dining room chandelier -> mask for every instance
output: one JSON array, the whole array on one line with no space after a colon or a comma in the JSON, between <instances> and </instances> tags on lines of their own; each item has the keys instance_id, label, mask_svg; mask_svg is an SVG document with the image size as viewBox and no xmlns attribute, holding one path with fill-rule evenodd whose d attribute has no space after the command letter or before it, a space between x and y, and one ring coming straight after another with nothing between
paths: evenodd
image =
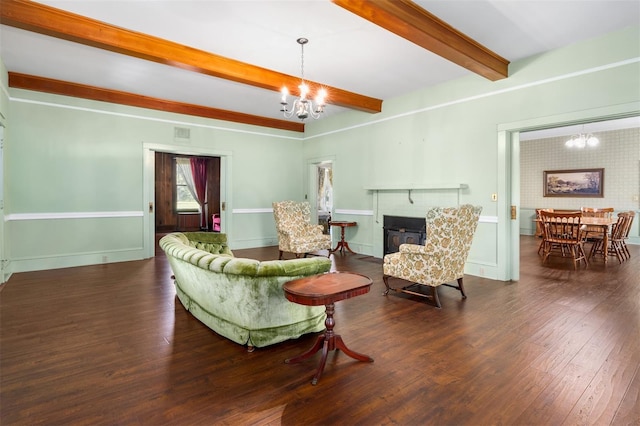
<instances>
[{"instance_id":1,"label":"dining room chandelier","mask_svg":"<svg viewBox=\"0 0 640 426\"><path fill-rule=\"evenodd\" d=\"M287 99L289 92L285 85L281 90L282 97L281 100L281 111L286 119L295 116L301 120L304 120L310 116L317 120L323 112L326 104L325 100L328 92L323 88L319 89L315 99L315 107L313 101L307 98L309 94L309 88L304 79L304 46L310 40L301 37L297 39L297 43L301 45L301 82L298 87L299 91L299 97L294 99L292 104L292 108L288 109L289 105Z\"/></svg>"},{"instance_id":2,"label":"dining room chandelier","mask_svg":"<svg viewBox=\"0 0 640 426\"><path fill-rule=\"evenodd\" d=\"M589 132L589 134L579 133L581 134L574 135L568 140L565 142L565 146L569 148L577 148L594 147L599 144L599 139Z\"/></svg>"}]
</instances>

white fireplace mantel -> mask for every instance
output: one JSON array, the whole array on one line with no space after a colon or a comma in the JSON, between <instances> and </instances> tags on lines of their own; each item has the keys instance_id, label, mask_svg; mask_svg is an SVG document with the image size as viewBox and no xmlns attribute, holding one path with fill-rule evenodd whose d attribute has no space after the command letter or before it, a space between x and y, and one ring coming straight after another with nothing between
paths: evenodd
<instances>
[{"instance_id":1,"label":"white fireplace mantel","mask_svg":"<svg viewBox=\"0 0 640 426\"><path fill-rule=\"evenodd\" d=\"M364 189L373 192L374 204L374 214L376 218L376 222L379 222L378 216L379 212L379 199L381 192L402 192L407 191L408 201L410 204L414 204L414 200L412 198L412 191L450 191L456 195L458 206L460 203L462 189L463 190L468 188L468 184L458 183L448 183L434 182L432 183L403 183L381 184L377 184L365 187Z\"/></svg>"},{"instance_id":2,"label":"white fireplace mantel","mask_svg":"<svg viewBox=\"0 0 640 426\"><path fill-rule=\"evenodd\" d=\"M454 190L467 189L469 185L461 183L402 183L398 184L380 184L368 186L364 188L365 190L378 191L393 191L416 190L436 190L449 189Z\"/></svg>"}]
</instances>

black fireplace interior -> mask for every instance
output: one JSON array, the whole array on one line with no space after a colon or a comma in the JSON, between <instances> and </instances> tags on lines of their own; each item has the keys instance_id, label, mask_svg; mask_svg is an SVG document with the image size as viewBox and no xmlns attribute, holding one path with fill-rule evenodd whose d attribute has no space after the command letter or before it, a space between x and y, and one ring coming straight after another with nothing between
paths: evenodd
<instances>
[{"instance_id":1,"label":"black fireplace interior","mask_svg":"<svg viewBox=\"0 0 640 426\"><path fill-rule=\"evenodd\" d=\"M415 244L424 245L426 237L426 229L425 218L394 216L383 215L383 221L384 243L384 254L398 252L400 244Z\"/></svg>"}]
</instances>

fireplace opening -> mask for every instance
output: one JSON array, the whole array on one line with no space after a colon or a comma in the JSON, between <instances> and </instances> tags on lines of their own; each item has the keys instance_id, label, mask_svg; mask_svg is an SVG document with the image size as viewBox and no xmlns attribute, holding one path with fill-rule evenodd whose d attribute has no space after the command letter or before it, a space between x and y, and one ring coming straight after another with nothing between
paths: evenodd
<instances>
[{"instance_id":1,"label":"fireplace opening","mask_svg":"<svg viewBox=\"0 0 640 426\"><path fill-rule=\"evenodd\" d=\"M397 216L391 216L383 215L383 222L384 244L384 254L398 252L401 244L413 244L424 245L426 237L426 227L425 218Z\"/></svg>"}]
</instances>

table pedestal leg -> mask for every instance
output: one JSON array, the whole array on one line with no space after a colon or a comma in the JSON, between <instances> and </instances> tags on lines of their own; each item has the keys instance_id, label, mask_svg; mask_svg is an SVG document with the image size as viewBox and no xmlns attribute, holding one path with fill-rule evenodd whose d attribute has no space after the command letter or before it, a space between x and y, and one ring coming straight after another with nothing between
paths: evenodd
<instances>
[{"instance_id":1,"label":"table pedestal leg","mask_svg":"<svg viewBox=\"0 0 640 426\"><path fill-rule=\"evenodd\" d=\"M353 254L357 254L351 250L348 244L345 239L345 227L341 225L341 238L337 245L335 249L331 250L330 249L330 253L333 253L339 250L343 255L345 247L349 252Z\"/></svg>"},{"instance_id":2,"label":"table pedestal leg","mask_svg":"<svg viewBox=\"0 0 640 426\"><path fill-rule=\"evenodd\" d=\"M375 361L371 357L351 350L346 346L340 335L335 335L333 329L335 325L335 321L333 317L335 310L335 303L326 304L326 316L325 325L326 329L324 333L318 337L315 343L311 348L300 355L285 360L285 363L296 363L304 360L310 357L322 348L322 354L320 362L315 375L312 381L312 385L316 385L323 372L329 351L336 350L342 350L346 355L359 361L370 362Z\"/></svg>"}]
</instances>

